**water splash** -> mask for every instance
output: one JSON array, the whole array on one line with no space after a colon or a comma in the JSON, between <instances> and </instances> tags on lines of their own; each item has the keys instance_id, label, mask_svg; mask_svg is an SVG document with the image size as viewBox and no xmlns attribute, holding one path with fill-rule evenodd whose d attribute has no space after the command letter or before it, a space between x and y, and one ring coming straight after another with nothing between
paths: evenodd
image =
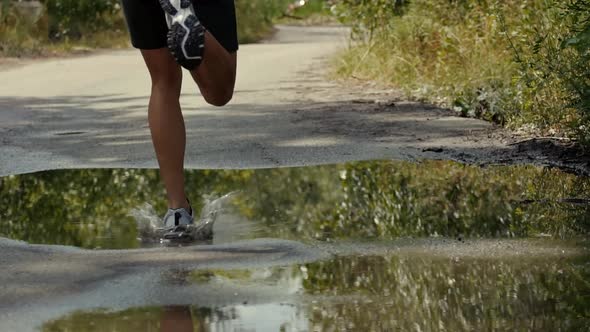
<instances>
[{"instance_id":1,"label":"water splash","mask_svg":"<svg viewBox=\"0 0 590 332\"><path fill-rule=\"evenodd\" d=\"M161 228L162 222L152 205L148 203L144 203L141 207L135 208L130 211L129 215L135 219L138 233L138 239L141 243L146 244L163 243ZM194 241L210 240L213 236L213 227L217 217L227 204L238 192L231 192L218 198L206 197L204 206L201 211L200 215L193 227Z\"/></svg>"},{"instance_id":2,"label":"water splash","mask_svg":"<svg viewBox=\"0 0 590 332\"><path fill-rule=\"evenodd\" d=\"M205 203L200 215L199 221L195 223L193 234L195 241L204 240L208 240L213 238L213 227L219 213L222 212L224 207L238 192L231 192L227 194L215 199L208 197L205 198Z\"/></svg>"},{"instance_id":3,"label":"water splash","mask_svg":"<svg viewBox=\"0 0 590 332\"><path fill-rule=\"evenodd\" d=\"M161 221L152 205L148 203L144 203L141 207L135 208L130 211L129 215L135 219L138 235L138 240L143 243L160 243L160 235L158 235L157 229L160 227Z\"/></svg>"}]
</instances>

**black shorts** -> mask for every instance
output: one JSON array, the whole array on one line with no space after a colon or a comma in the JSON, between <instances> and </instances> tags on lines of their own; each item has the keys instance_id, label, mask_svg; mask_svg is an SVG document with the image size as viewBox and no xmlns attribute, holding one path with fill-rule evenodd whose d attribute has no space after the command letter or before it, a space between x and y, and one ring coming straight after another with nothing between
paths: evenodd
<instances>
[{"instance_id":1,"label":"black shorts","mask_svg":"<svg viewBox=\"0 0 590 332\"><path fill-rule=\"evenodd\" d=\"M162 48L167 46L167 35L168 29L164 12L160 6L158 0L122 0L122 4L131 38L131 42L133 46L139 49L155 49ZM217 40L228 52L234 52L238 50L238 42L234 0L192 0L197 16L203 25Z\"/></svg>"}]
</instances>

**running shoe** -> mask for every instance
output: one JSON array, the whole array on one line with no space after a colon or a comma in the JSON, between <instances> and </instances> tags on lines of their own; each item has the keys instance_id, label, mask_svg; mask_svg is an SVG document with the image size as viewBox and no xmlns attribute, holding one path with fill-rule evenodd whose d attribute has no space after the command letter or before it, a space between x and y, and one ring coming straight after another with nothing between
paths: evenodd
<instances>
[{"instance_id":1,"label":"running shoe","mask_svg":"<svg viewBox=\"0 0 590 332\"><path fill-rule=\"evenodd\" d=\"M167 44L169 49L176 60L181 66L189 70L193 70L201 63L204 50L205 29L200 22L195 13L191 0L159 0L161 6L165 13L169 29L167 40Z\"/></svg>"},{"instance_id":2,"label":"running shoe","mask_svg":"<svg viewBox=\"0 0 590 332\"><path fill-rule=\"evenodd\" d=\"M194 238L194 220L192 207L190 212L183 208L178 209L168 209L168 210L163 219L164 227L159 230L163 233L162 238L167 240L178 241L192 241Z\"/></svg>"}]
</instances>

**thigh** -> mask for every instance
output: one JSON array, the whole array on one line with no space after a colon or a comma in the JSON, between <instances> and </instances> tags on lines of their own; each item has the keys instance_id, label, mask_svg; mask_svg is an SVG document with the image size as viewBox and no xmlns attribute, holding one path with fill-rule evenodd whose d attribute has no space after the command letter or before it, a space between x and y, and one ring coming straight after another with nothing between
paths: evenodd
<instances>
[{"instance_id":1,"label":"thigh","mask_svg":"<svg viewBox=\"0 0 590 332\"><path fill-rule=\"evenodd\" d=\"M148 50L166 47L167 43L167 35L168 29L164 12L161 8L158 0L122 0L123 9L129 30L132 44L135 48ZM228 52L232 53L238 50L238 42L236 18L234 0L192 0L197 15L204 26L218 41Z\"/></svg>"},{"instance_id":2,"label":"thigh","mask_svg":"<svg viewBox=\"0 0 590 332\"><path fill-rule=\"evenodd\" d=\"M158 49L152 49L148 50L144 49L140 50L151 77L153 85L160 85L172 90L180 92L180 88L182 81L182 71L180 66L176 62L167 48L162 48Z\"/></svg>"},{"instance_id":3,"label":"thigh","mask_svg":"<svg viewBox=\"0 0 590 332\"><path fill-rule=\"evenodd\" d=\"M168 29L164 13L160 5L158 0L121 0L122 5L129 31L132 45L139 49L157 49L166 47L167 43L167 35Z\"/></svg>"},{"instance_id":4,"label":"thigh","mask_svg":"<svg viewBox=\"0 0 590 332\"><path fill-rule=\"evenodd\" d=\"M197 15L202 24L229 53L237 52L238 48L238 38L234 0L193 0L193 4Z\"/></svg>"}]
</instances>

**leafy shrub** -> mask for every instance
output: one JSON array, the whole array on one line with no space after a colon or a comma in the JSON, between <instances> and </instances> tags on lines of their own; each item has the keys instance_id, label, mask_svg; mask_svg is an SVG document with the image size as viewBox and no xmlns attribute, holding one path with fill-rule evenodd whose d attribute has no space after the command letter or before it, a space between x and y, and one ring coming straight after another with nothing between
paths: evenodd
<instances>
[{"instance_id":1,"label":"leafy shrub","mask_svg":"<svg viewBox=\"0 0 590 332\"><path fill-rule=\"evenodd\" d=\"M578 0L567 7L567 11L568 15L575 19L570 32L570 37L563 42L562 47L572 47L576 52L576 60L573 64L570 71L566 72L566 80L570 90L574 92L572 104L580 113L580 117L575 128L578 136L585 147L590 147L590 0Z\"/></svg>"},{"instance_id":2,"label":"leafy shrub","mask_svg":"<svg viewBox=\"0 0 590 332\"><path fill-rule=\"evenodd\" d=\"M376 33L382 33L390 29L393 22L390 18L403 14L408 4L408 0L343 0L336 5L338 17L341 21L352 26L352 37L359 37L371 40Z\"/></svg>"},{"instance_id":3,"label":"leafy shrub","mask_svg":"<svg viewBox=\"0 0 590 332\"><path fill-rule=\"evenodd\" d=\"M379 80L402 88L410 96L435 102L454 109L466 116L475 116L514 126L527 127L537 133L551 133L576 134L584 142L590 142L588 107L589 93L588 28L590 0L561 1L547 0L500 1L496 0L469 1L430 0L397 1L388 0L341 0L335 8L342 21L352 26L353 36L358 43L342 55L338 70L339 75Z\"/></svg>"},{"instance_id":4,"label":"leafy shrub","mask_svg":"<svg viewBox=\"0 0 590 332\"><path fill-rule=\"evenodd\" d=\"M101 29L112 28L112 17L118 14L120 10L119 0L44 0L49 18L49 37L52 39L59 39L65 37L70 37L76 39L81 38L84 32L91 33L99 31Z\"/></svg>"},{"instance_id":5,"label":"leafy shrub","mask_svg":"<svg viewBox=\"0 0 590 332\"><path fill-rule=\"evenodd\" d=\"M286 8L289 1L285 0L235 0L238 30L238 36L241 43L248 43L257 41L269 34L273 26L274 19L280 16Z\"/></svg>"},{"instance_id":6,"label":"leafy shrub","mask_svg":"<svg viewBox=\"0 0 590 332\"><path fill-rule=\"evenodd\" d=\"M32 36L39 35L43 35L45 32L43 21L39 22L32 22L24 16L14 7L13 3L7 0L0 0L0 55L4 55L13 56L23 54L22 50L25 49L27 55L32 55L40 53L41 45L40 41Z\"/></svg>"}]
</instances>

